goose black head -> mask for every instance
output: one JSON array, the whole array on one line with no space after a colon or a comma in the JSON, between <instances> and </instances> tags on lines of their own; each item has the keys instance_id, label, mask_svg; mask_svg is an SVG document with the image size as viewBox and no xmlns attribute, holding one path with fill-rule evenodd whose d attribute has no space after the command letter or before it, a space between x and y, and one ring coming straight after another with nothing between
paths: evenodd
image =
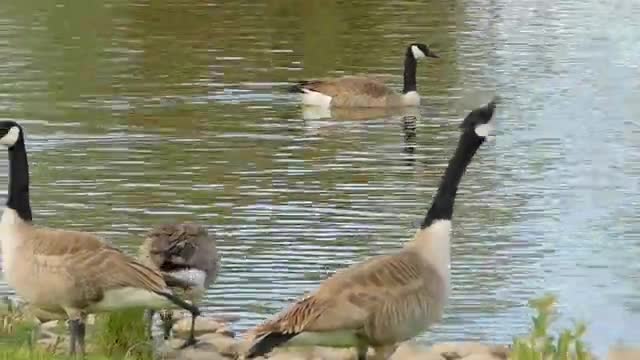
<instances>
[{"instance_id":1,"label":"goose black head","mask_svg":"<svg viewBox=\"0 0 640 360\"><path fill-rule=\"evenodd\" d=\"M409 45L407 51L407 55L413 56L417 60L425 57L438 58L440 57L430 49L427 44L419 43L413 43Z\"/></svg>"},{"instance_id":2,"label":"goose black head","mask_svg":"<svg viewBox=\"0 0 640 360\"><path fill-rule=\"evenodd\" d=\"M11 148L22 139L22 128L16 122L12 121L0 121L0 144L10 149Z\"/></svg>"},{"instance_id":3,"label":"goose black head","mask_svg":"<svg viewBox=\"0 0 640 360\"><path fill-rule=\"evenodd\" d=\"M460 127L466 131L473 131L478 137L485 138L493 131L494 126L492 123L496 106L498 102L497 96L486 105L472 110L465 118L460 126Z\"/></svg>"}]
</instances>

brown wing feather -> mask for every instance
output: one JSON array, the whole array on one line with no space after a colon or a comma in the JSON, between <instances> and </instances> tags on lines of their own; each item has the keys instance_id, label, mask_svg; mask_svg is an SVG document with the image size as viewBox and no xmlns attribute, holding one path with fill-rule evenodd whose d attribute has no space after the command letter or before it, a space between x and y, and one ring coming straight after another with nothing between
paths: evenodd
<instances>
[{"instance_id":1,"label":"brown wing feather","mask_svg":"<svg viewBox=\"0 0 640 360\"><path fill-rule=\"evenodd\" d=\"M388 293L382 301L377 301L370 310L370 314L365 325L364 333L372 344L383 344L394 343L407 340L427 329L429 325L439 320L442 315L447 295L445 281L433 266L416 262L412 266L399 269L407 274L416 271L422 271L422 275L400 275L404 278L410 277L414 280L402 287Z\"/></svg>"},{"instance_id":2,"label":"brown wing feather","mask_svg":"<svg viewBox=\"0 0 640 360\"><path fill-rule=\"evenodd\" d=\"M79 306L84 306L88 302L99 300L106 290L124 287L134 287L141 288L156 292L168 292L167 287L160 273L140 263L117 249L110 246L97 237L89 233L42 228L32 228L31 236L33 247L34 258L40 268L45 268L53 274L58 274L65 277L73 290L69 294L76 294L72 302Z\"/></svg>"},{"instance_id":3,"label":"brown wing feather","mask_svg":"<svg viewBox=\"0 0 640 360\"><path fill-rule=\"evenodd\" d=\"M256 336L271 332L290 333L298 333L304 331L328 331L340 329L352 329L365 331L365 327L370 327L372 315L378 310L387 306L396 298L409 296L426 290L422 262L414 252L402 251L395 254L375 257L338 272L323 282L315 292L295 304L275 318L256 328L251 332Z\"/></svg>"},{"instance_id":4,"label":"brown wing feather","mask_svg":"<svg viewBox=\"0 0 640 360\"><path fill-rule=\"evenodd\" d=\"M341 78L313 80L305 83L303 87L310 90L322 93L329 96L334 97L359 95L365 95L374 98L381 98L396 93L383 82L374 78L355 76L346 76Z\"/></svg>"}]
</instances>

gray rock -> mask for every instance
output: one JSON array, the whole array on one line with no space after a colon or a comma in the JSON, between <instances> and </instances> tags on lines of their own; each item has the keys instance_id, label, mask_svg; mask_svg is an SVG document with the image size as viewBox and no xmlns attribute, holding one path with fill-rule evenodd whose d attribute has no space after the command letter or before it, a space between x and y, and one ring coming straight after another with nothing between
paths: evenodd
<instances>
[{"instance_id":1,"label":"gray rock","mask_svg":"<svg viewBox=\"0 0 640 360\"><path fill-rule=\"evenodd\" d=\"M215 333L234 334L227 325L212 318L204 317L197 317L195 325L195 330L196 336L204 334ZM183 338L187 337L190 331L191 325L191 317L179 319L174 325L173 330L175 336Z\"/></svg>"}]
</instances>

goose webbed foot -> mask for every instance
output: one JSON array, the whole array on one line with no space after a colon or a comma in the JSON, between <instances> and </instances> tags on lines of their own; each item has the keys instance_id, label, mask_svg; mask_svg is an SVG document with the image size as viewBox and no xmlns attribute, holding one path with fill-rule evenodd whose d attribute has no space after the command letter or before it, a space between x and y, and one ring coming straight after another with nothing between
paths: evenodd
<instances>
[{"instance_id":1,"label":"goose webbed foot","mask_svg":"<svg viewBox=\"0 0 640 360\"><path fill-rule=\"evenodd\" d=\"M197 341L195 335L195 325L196 319L199 314L199 310L198 312L194 312L192 313L192 317L190 333L188 339L180 346L180 350L197 344Z\"/></svg>"},{"instance_id":2,"label":"goose webbed foot","mask_svg":"<svg viewBox=\"0 0 640 360\"><path fill-rule=\"evenodd\" d=\"M198 342L196 338L190 336L179 348L180 350L193 346L195 346Z\"/></svg>"},{"instance_id":3,"label":"goose webbed foot","mask_svg":"<svg viewBox=\"0 0 640 360\"><path fill-rule=\"evenodd\" d=\"M69 353L70 352L71 357L83 359L85 358L85 341L86 329L84 321L81 319L74 319L70 321L70 335L71 333Z\"/></svg>"}]
</instances>

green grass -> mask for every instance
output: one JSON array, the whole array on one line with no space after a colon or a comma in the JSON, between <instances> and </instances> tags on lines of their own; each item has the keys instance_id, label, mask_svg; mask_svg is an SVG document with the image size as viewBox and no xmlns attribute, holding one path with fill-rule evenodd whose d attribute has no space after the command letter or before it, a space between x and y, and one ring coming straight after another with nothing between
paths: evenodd
<instances>
[{"instance_id":1,"label":"green grass","mask_svg":"<svg viewBox=\"0 0 640 360\"><path fill-rule=\"evenodd\" d=\"M37 349L31 350L27 347L9 346L0 346L0 360L76 360L64 355L56 355L46 351ZM105 356L89 354L86 358L86 360L112 360L115 358Z\"/></svg>"},{"instance_id":2,"label":"green grass","mask_svg":"<svg viewBox=\"0 0 640 360\"><path fill-rule=\"evenodd\" d=\"M93 329L95 343L97 352L110 356L110 358L121 358L125 357L129 359L144 360L151 360L153 356L151 344L146 332L146 325L144 319L144 309L131 309L97 316L94 331Z\"/></svg>"},{"instance_id":3,"label":"green grass","mask_svg":"<svg viewBox=\"0 0 640 360\"><path fill-rule=\"evenodd\" d=\"M88 329L87 340L87 347L90 352L85 360L152 360L152 348L147 338L143 315L143 310L137 309L124 311L101 315L97 316L95 325ZM70 356L55 354L32 344L32 331L35 326L35 322L28 320L20 312L5 306L0 309L0 360L71 360ZM66 345L60 345L59 352L66 353ZM61 326L62 332L67 330Z\"/></svg>"},{"instance_id":4,"label":"green grass","mask_svg":"<svg viewBox=\"0 0 640 360\"><path fill-rule=\"evenodd\" d=\"M542 298L530 301L530 306L537 312L532 318L532 328L528 335L514 339L510 360L593 360L582 338L587 329L583 323L576 324L574 328L561 330L557 335L552 334L550 329L556 318L554 297L549 295ZM94 350L87 356L87 360L149 360L153 358L152 347L147 337L143 309L133 309L97 316L95 324L88 333L88 346ZM34 324L12 309L0 309L0 360L70 360L68 356L52 354L31 344L31 334Z\"/></svg>"},{"instance_id":5,"label":"green grass","mask_svg":"<svg viewBox=\"0 0 640 360\"><path fill-rule=\"evenodd\" d=\"M556 319L556 315L554 307L556 302L555 297L548 295L536 300L530 301L530 306L536 311L536 315L532 319L533 324L531 331L527 336L515 339L512 346L511 360L593 360L582 339L586 331L586 327L582 322L575 325L574 329L564 329L557 335L550 334L550 327Z\"/></svg>"}]
</instances>

